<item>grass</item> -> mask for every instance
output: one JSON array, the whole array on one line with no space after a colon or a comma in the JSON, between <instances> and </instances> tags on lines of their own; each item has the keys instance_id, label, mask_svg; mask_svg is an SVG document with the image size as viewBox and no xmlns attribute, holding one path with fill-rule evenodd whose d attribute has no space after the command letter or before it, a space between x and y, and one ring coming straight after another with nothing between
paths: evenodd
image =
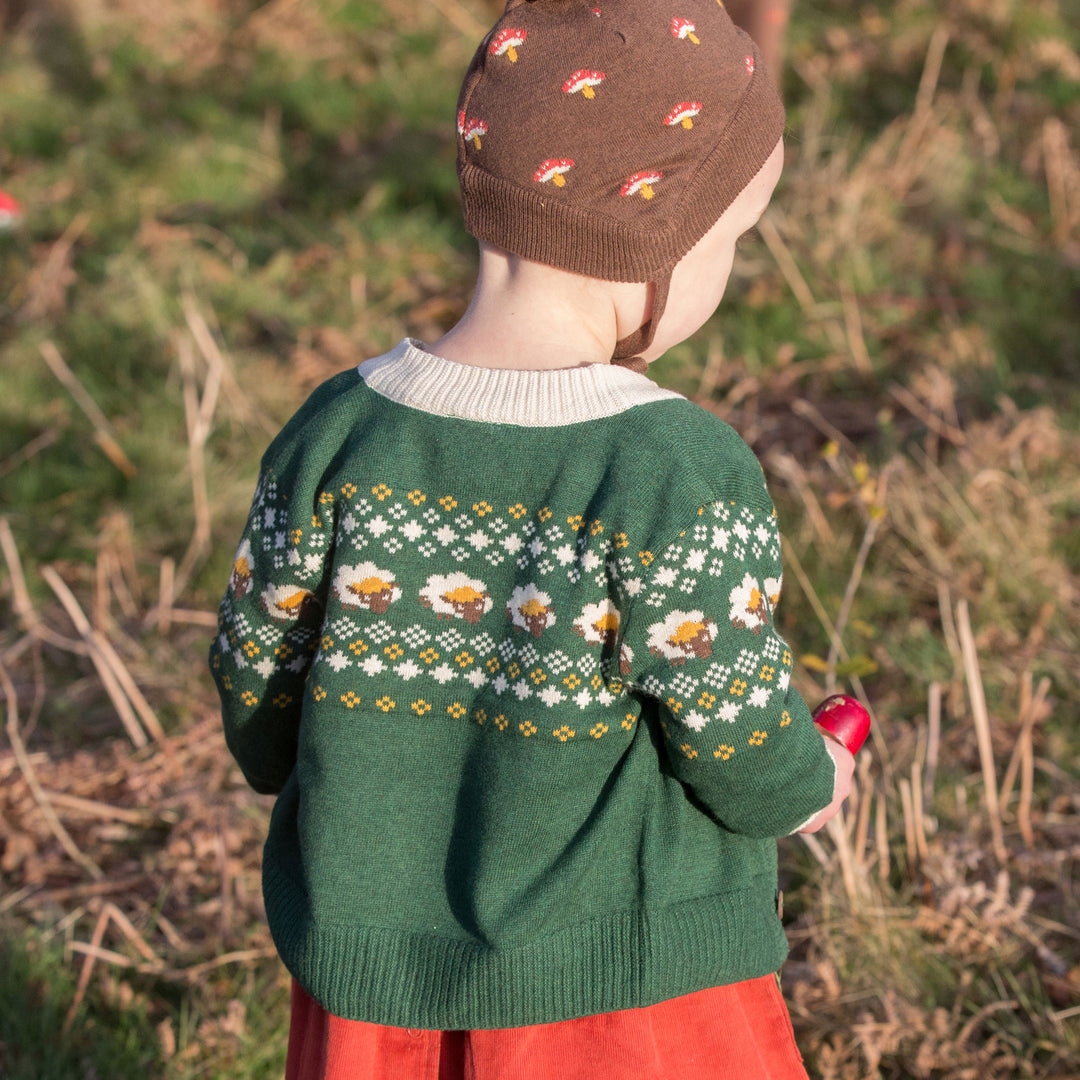
<instances>
[{"instance_id":1,"label":"grass","mask_svg":"<svg viewBox=\"0 0 1080 1080\"><path fill-rule=\"evenodd\" d=\"M476 256L457 219L452 113L460 74L498 3L448 0L424 7L354 0L117 3L35 5L14 23L0 58L0 183L28 206L25 224L0 238L0 503L23 568L0 577L0 665L19 709L15 733L42 788L91 800L96 810L56 807L73 847L100 868L106 892L68 854L38 806L14 750L0 749L0 1072L5 1076L256 1077L282 1073L288 986L271 955L258 896L258 854L268 803L250 794L225 760L202 654L264 445L316 382L408 334L436 338L465 308ZM833 687L864 693L875 707L876 739L844 823L814 844L784 844L785 918L794 950L783 979L810 1072L827 1080L998 1077L1062 1080L1080 1075L1080 914L1073 884L1080 841L1077 653L1080 649L1080 434L1080 38L1077 0L906 0L892 7L798 0L783 84L788 107L787 168L758 240L741 247L726 302L704 331L657 362L651 374L731 421L762 457L786 535L787 585L778 618L802 661L797 684L811 701ZM165 729L164 747L133 748L117 710L135 710L131 692L108 688L42 571L58 571ZM101 431L43 359L50 341L95 404L134 472L94 441ZM978 748L981 693L998 789L1013 776L994 823ZM968 612L977 665L965 671L961 613ZM79 979L97 926L102 953Z\"/></svg>"}]
</instances>

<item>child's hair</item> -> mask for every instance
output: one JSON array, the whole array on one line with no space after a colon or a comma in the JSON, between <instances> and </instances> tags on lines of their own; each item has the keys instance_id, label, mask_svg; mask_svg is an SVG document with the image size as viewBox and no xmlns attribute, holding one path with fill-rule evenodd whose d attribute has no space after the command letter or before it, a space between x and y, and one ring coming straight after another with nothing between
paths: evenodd
<instances>
[{"instance_id":1,"label":"child's hair","mask_svg":"<svg viewBox=\"0 0 1080 1080\"><path fill-rule=\"evenodd\" d=\"M509 0L506 10L476 52L466 75L458 102L458 171L466 227L476 238L524 258L603 280L656 283L653 317L640 332L618 344L616 359L647 347L663 307L672 267L701 239L762 166L783 134L784 109L751 38L735 27L721 4L684 0Z\"/></svg>"}]
</instances>

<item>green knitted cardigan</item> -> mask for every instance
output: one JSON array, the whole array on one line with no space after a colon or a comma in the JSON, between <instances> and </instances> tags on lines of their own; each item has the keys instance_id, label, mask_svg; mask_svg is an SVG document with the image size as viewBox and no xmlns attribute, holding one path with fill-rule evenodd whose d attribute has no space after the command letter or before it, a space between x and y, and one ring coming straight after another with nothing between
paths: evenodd
<instances>
[{"instance_id":1,"label":"green knitted cardigan","mask_svg":"<svg viewBox=\"0 0 1080 1080\"><path fill-rule=\"evenodd\" d=\"M781 575L775 513L755 455L727 424L641 375L608 364L536 373L452 364L405 340L393 351L336 376L317 389L267 450L248 523L236 555L211 655L230 750L256 791L277 794L264 856L264 892L269 925L285 965L333 1015L392 1025L440 1029L520 1026L644 1005L776 970L787 951L776 909L776 838L796 830L831 800L835 769L802 699L789 686L792 656L772 624Z\"/></svg>"}]
</instances>

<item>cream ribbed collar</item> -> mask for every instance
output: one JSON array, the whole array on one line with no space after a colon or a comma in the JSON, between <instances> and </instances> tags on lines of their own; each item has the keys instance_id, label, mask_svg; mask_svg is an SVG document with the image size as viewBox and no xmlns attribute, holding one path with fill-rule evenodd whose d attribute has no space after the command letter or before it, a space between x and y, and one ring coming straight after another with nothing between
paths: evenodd
<instances>
[{"instance_id":1,"label":"cream ribbed collar","mask_svg":"<svg viewBox=\"0 0 1080 1080\"><path fill-rule=\"evenodd\" d=\"M534 371L477 367L450 361L425 351L421 342L406 338L387 354L363 362L356 368L367 386L399 404L438 415L478 421L532 427L554 427L609 417L643 404L683 396L659 387L648 378L616 365L597 364L574 368Z\"/></svg>"}]
</instances>

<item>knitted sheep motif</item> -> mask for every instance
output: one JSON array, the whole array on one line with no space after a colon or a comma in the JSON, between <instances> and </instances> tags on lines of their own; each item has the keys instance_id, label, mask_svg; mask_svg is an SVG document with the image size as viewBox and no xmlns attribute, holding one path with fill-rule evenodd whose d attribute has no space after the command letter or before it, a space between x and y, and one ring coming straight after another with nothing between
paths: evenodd
<instances>
[{"instance_id":1,"label":"knitted sheep motif","mask_svg":"<svg viewBox=\"0 0 1080 1080\"><path fill-rule=\"evenodd\" d=\"M373 562L365 562L355 566L342 565L338 568L333 581L333 591L345 608L366 608L377 614L384 614L389 606L401 597L402 591L391 572L379 569Z\"/></svg>"}]
</instances>

